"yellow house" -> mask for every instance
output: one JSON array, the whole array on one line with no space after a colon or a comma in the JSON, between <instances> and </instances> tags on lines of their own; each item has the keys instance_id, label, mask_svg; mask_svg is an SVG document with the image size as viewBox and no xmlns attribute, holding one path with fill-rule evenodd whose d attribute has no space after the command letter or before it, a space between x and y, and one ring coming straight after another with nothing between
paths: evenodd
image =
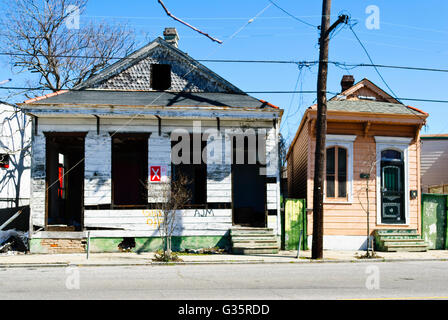
<instances>
[{"instance_id":1,"label":"yellow house","mask_svg":"<svg viewBox=\"0 0 448 320\"><path fill-rule=\"evenodd\" d=\"M404 250L426 250L425 244L421 242L420 189L420 130L429 114L398 101L367 79L362 80L355 84L352 76L344 76L341 82L342 88L341 93L327 102L327 119L324 197L324 249L358 250L366 248L367 230L367 211L369 215L370 236L386 234L386 240L380 244L376 237L376 246L385 245L389 251ZM312 219L314 162L316 131L317 106L313 105L306 110L287 154L288 184L288 198L305 198L308 210L308 241L311 247L312 235ZM405 240L399 235L410 235L415 241Z\"/></svg>"}]
</instances>

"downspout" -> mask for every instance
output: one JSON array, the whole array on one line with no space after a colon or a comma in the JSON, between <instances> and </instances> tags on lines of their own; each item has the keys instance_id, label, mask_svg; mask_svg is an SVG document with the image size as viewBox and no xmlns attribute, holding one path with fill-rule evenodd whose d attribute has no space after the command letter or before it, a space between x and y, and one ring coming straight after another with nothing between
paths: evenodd
<instances>
[{"instance_id":1,"label":"downspout","mask_svg":"<svg viewBox=\"0 0 448 320\"><path fill-rule=\"evenodd\" d=\"M280 173L281 169L280 152L279 139L279 127L278 118L275 118L275 127L274 125L275 133L275 137L277 152L277 163L278 161L277 168L276 179L277 189L276 187L277 193L277 198L276 196L277 204L277 230L276 232L277 236L281 235L281 217L280 196L280 186L281 182L280 181L281 177Z\"/></svg>"}]
</instances>

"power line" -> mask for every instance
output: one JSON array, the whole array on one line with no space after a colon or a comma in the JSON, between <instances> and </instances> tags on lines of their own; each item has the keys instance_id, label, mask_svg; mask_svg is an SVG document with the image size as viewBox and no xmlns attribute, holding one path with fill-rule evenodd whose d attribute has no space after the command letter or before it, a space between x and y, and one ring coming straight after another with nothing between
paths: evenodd
<instances>
[{"instance_id":1,"label":"power line","mask_svg":"<svg viewBox=\"0 0 448 320\"><path fill-rule=\"evenodd\" d=\"M245 93L252 94L297 94L295 93L302 94L316 94L318 91L298 90L281 91L279 90L274 90L270 91L244 91ZM422 102L443 103L448 103L448 100L436 99L414 98L396 97L397 100L410 101ZM51 89L40 87L36 88L16 87L0 87L0 90L23 90L32 91L39 90L48 91L52 91ZM339 94L339 92L328 91L325 93L335 95ZM65 90L73 92L76 91L86 91L84 90L62 89L60 90ZM212 91L208 93L213 93Z\"/></svg>"},{"instance_id":2,"label":"power line","mask_svg":"<svg viewBox=\"0 0 448 320\"><path fill-rule=\"evenodd\" d=\"M317 26L307 22L293 15L278 5L273 1L272 0L268 0L270 3L283 12L289 16L297 21L301 22L301 23L306 25L317 29Z\"/></svg>"},{"instance_id":3,"label":"power line","mask_svg":"<svg viewBox=\"0 0 448 320\"><path fill-rule=\"evenodd\" d=\"M355 37L363 49L372 65L375 65L371 57L366 48L361 41L354 30L353 29L353 25L349 23L349 27ZM397 100L396 95L392 89L389 86L381 74L376 66L373 67L383 82Z\"/></svg>"},{"instance_id":4,"label":"power line","mask_svg":"<svg viewBox=\"0 0 448 320\"><path fill-rule=\"evenodd\" d=\"M354 68L361 67L387 68L420 71L439 72L448 73L448 69L437 68L419 67L407 66L367 63L351 63L339 61L328 61L328 63L340 67L350 67ZM248 63L271 64L286 64L305 65L305 66L317 64L319 61L312 60L308 61L288 60L264 60L242 59L195 59L199 62L220 63ZM104 58L99 56L77 55L48 55L48 57L67 58L93 59L98 58ZM22 53L0 52L0 55L5 56L37 56L42 57L47 56L42 54L33 55L26 53ZM107 57L112 60L134 60L138 58L111 56L113 57ZM165 61L172 61L169 59L165 59Z\"/></svg>"}]
</instances>

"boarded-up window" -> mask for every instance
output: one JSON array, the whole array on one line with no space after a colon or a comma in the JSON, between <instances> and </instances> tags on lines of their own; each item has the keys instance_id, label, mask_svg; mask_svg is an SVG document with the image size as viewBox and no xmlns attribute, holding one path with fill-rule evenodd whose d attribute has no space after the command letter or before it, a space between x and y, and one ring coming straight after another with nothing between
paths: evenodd
<instances>
[{"instance_id":1,"label":"boarded-up window","mask_svg":"<svg viewBox=\"0 0 448 320\"><path fill-rule=\"evenodd\" d=\"M347 149L342 147L336 146L334 147L327 148L326 153L326 198L347 198Z\"/></svg>"},{"instance_id":2,"label":"boarded-up window","mask_svg":"<svg viewBox=\"0 0 448 320\"><path fill-rule=\"evenodd\" d=\"M151 88L154 90L166 90L170 88L171 86L171 66L167 64L152 64L151 67Z\"/></svg>"},{"instance_id":3,"label":"boarded-up window","mask_svg":"<svg viewBox=\"0 0 448 320\"><path fill-rule=\"evenodd\" d=\"M148 134L128 133L118 134L114 134L112 141L112 177L113 199L113 204L120 206L140 206L147 205L147 195L148 159Z\"/></svg>"},{"instance_id":4,"label":"boarded-up window","mask_svg":"<svg viewBox=\"0 0 448 320\"><path fill-rule=\"evenodd\" d=\"M190 195L190 199L187 204L187 207L191 207L193 208L206 206L207 199L207 166L202 154L204 149L206 149L207 141L203 141L201 136L196 136L200 148L194 149L193 135L189 135L189 150L180 149L179 154L175 155L182 158L182 152L189 152L189 159L181 163L172 165L173 178L174 180L178 179L181 175L187 178L188 182L186 187L189 191ZM183 137L176 141L172 141L172 148L178 143L182 143L182 139L187 137ZM200 161L196 161L199 159L200 157Z\"/></svg>"}]
</instances>

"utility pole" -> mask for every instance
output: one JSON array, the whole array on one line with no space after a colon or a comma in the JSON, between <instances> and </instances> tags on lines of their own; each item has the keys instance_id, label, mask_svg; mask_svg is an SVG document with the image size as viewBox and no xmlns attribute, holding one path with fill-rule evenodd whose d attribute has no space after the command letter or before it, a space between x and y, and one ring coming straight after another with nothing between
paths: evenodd
<instances>
[{"instance_id":1,"label":"utility pole","mask_svg":"<svg viewBox=\"0 0 448 320\"><path fill-rule=\"evenodd\" d=\"M315 162L313 200L313 227L312 250L312 259L323 259L323 238L324 230L323 225L324 221L323 202L325 151L327 124L326 116L327 114L327 102L326 98L327 84L328 59L329 45L329 34L341 23L346 23L349 17L345 15L340 15L335 23L330 26L331 0L323 0L322 15L319 44L320 44L319 65L317 87L317 110L316 133Z\"/></svg>"}]
</instances>

